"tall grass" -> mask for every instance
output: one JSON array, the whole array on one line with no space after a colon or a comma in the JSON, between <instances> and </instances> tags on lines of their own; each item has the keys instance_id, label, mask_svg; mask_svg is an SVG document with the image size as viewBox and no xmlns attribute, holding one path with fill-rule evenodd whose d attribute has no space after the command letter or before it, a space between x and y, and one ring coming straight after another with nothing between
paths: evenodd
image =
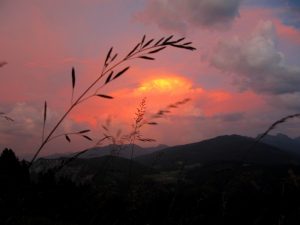
<instances>
[{"instance_id":1,"label":"tall grass","mask_svg":"<svg viewBox=\"0 0 300 225\"><path fill-rule=\"evenodd\" d=\"M294 114L286 116L276 121L269 126L265 132L264 132L256 138L256 142L258 143L273 130L279 125L288 121L295 118L300 118L300 113L296 113L298 114Z\"/></svg>"},{"instance_id":2,"label":"tall grass","mask_svg":"<svg viewBox=\"0 0 300 225\"><path fill-rule=\"evenodd\" d=\"M0 118L4 119L8 121L12 122L15 120L13 119L5 113L4 112L0 112Z\"/></svg>"},{"instance_id":3,"label":"tall grass","mask_svg":"<svg viewBox=\"0 0 300 225\"><path fill-rule=\"evenodd\" d=\"M0 61L0 68L6 65L8 63L4 61Z\"/></svg>"},{"instance_id":4,"label":"tall grass","mask_svg":"<svg viewBox=\"0 0 300 225\"><path fill-rule=\"evenodd\" d=\"M247 157L249 152L255 148L263 139L264 138L273 130L277 128L279 125L287 122L292 119L299 118L300 118L300 113L295 113L297 114L293 114L286 116L285 116L274 122L261 134L257 136L254 140L252 145L246 150L242 157L243 162Z\"/></svg>"},{"instance_id":5,"label":"tall grass","mask_svg":"<svg viewBox=\"0 0 300 225\"><path fill-rule=\"evenodd\" d=\"M131 67L125 64L132 60L140 59L147 60L155 60L155 54L162 51L168 47L173 47L192 51L196 49L191 44L191 42L184 42L185 38L174 39L173 35L167 37L163 37L158 40L153 39L147 40L145 34L141 41L137 43L133 49L124 57L122 57L118 60L119 55L113 51L113 47L110 48L107 54L100 73L92 83L76 98L74 98L76 89L76 75L74 67L71 72L72 86L71 104L55 125L50 130L48 134L45 134L45 131L47 119L47 103L45 100L44 109L44 113L42 133L42 141L31 160L29 165L31 166L45 146L52 140L64 135L67 141L71 142L71 135L78 135L91 141L93 140L87 134L91 131L88 129L84 130L56 135L54 134L73 109L77 107L82 103L93 97L97 97L109 99L113 99L113 97L106 94L101 93L102 88L126 73Z\"/></svg>"},{"instance_id":6,"label":"tall grass","mask_svg":"<svg viewBox=\"0 0 300 225\"><path fill-rule=\"evenodd\" d=\"M142 128L145 126L155 126L159 124L158 120L172 113L172 110L176 109L190 101L190 99L188 98L175 102L165 107L160 109L154 114L148 117L145 116L146 110L146 98L143 98L136 109L135 115L133 119L133 123L131 125L131 130L126 134L122 134L122 132L119 128L116 132L111 131L111 125L112 121L109 117L102 126L103 131L102 138L96 141L95 147L102 146L105 142L112 145L111 146L110 156L119 156L122 151L127 147L130 148L130 156L129 173L129 177L131 177L133 159L134 157L134 150L136 142L155 142L156 140L152 138L145 137L142 132ZM62 161L62 163L57 169L58 171L70 163L77 158L89 151L91 149L85 149Z\"/></svg>"}]
</instances>

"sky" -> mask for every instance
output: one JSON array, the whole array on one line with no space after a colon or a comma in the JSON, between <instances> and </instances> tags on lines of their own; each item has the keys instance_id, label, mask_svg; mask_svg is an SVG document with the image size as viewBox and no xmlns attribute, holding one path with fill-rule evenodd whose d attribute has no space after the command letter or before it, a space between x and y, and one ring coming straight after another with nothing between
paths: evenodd
<instances>
[{"instance_id":1,"label":"sky","mask_svg":"<svg viewBox=\"0 0 300 225\"><path fill-rule=\"evenodd\" d=\"M90 141L77 135L71 135L71 144L63 136L50 141L42 151L41 155L81 150L92 146L103 137L103 126L109 121L109 129L112 135L126 134L131 131L136 111L141 101L145 98L146 111L144 117L147 121L156 122L158 125L146 125L141 128L143 137L157 140L147 145L167 144L174 145L195 142L225 134L238 134L254 137L266 130L269 125L280 118L300 111L300 2L295 0L107 0L0 0L0 112L14 119L13 123L0 116L0 149L10 147L19 155L33 154L41 143L42 137L44 102L47 101L47 117L45 131L46 136L71 104L72 88L71 71L74 66L76 78L74 93L75 100L101 73L105 58L109 50L113 45L113 52L119 54L116 62L130 52L145 34L147 40L173 35L177 39L184 37L198 50L194 51L169 47L155 54L155 60L136 59L127 61L115 69L119 71L130 65L129 71L98 90L100 94L113 96L113 99L94 97L83 102L70 113L54 135L90 129L89 135L94 141ZM277 128L272 133L284 133L293 137L300 136L300 121L294 119ZM158 111L166 109L169 105L188 98L188 102L170 110L163 118L151 119ZM105 81L105 76L95 88L99 88Z\"/></svg>"}]
</instances>

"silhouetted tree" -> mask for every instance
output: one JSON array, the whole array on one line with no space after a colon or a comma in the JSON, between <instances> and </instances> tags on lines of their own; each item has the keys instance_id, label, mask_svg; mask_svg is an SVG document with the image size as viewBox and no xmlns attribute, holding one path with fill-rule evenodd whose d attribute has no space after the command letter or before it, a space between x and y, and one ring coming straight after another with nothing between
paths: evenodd
<instances>
[{"instance_id":1,"label":"silhouetted tree","mask_svg":"<svg viewBox=\"0 0 300 225\"><path fill-rule=\"evenodd\" d=\"M26 190L30 183L28 166L24 161L20 162L13 151L7 148L3 150L0 156L0 207L1 213L0 220L0 224L10 224L7 222L17 214L15 212L22 213L22 209L24 205L24 199Z\"/></svg>"},{"instance_id":2,"label":"silhouetted tree","mask_svg":"<svg viewBox=\"0 0 300 225\"><path fill-rule=\"evenodd\" d=\"M20 162L13 151L13 150L7 148L5 149L4 149L0 157L0 177L1 183L2 183L7 187L11 188L15 188L14 185L20 185L25 183L29 181L29 173L28 168L25 161Z\"/></svg>"}]
</instances>

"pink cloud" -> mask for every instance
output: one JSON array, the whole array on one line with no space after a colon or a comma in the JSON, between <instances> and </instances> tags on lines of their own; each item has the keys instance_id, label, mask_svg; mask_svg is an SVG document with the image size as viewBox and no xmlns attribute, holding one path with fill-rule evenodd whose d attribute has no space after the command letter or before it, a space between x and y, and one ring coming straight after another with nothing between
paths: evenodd
<instances>
[{"instance_id":1,"label":"pink cloud","mask_svg":"<svg viewBox=\"0 0 300 225\"><path fill-rule=\"evenodd\" d=\"M282 21L278 20L279 19L274 19L273 22L275 26L279 37L285 39L285 40L293 43L299 45L300 43L300 31L294 27L283 24Z\"/></svg>"},{"instance_id":2,"label":"pink cloud","mask_svg":"<svg viewBox=\"0 0 300 225\"><path fill-rule=\"evenodd\" d=\"M272 22L279 40L292 46L299 46L299 31L283 24L272 9L251 8L242 6L237 8L239 1L233 1L233 9L227 21L231 24L230 29L203 29L207 24L204 17L184 19L188 24L187 39L193 41L198 50L193 53L176 49L168 49L158 54L155 61L130 61L130 71L100 91L101 93L115 96L113 100L95 98L79 106L69 117L68 129L84 126L89 126L95 130L94 137L101 135L101 125L108 117L112 117L115 130L122 128L124 132L129 129L137 106L143 97L147 97L147 116L151 116L159 110L177 101L187 98L192 98L190 102L177 109L172 110L170 116L159 121L159 127L146 127L145 133L161 142L171 144L182 144L228 132L250 134L255 134L270 121L260 119L274 110L268 100L256 93L254 89L239 93L229 76L224 75L224 68L219 70L211 66L209 59L217 54L215 46L221 41L234 40L239 35L240 41L251 38L252 32L260 20ZM159 38L164 35L157 27L144 26L132 20L134 10L139 10L135 1L81 1L73 2L69 9L68 3L59 1L47 2L40 2L35 5L26 3L9 3L7 9L0 12L0 24L5 35L0 36L1 58L9 63L0 69L0 95L5 97L1 99L1 109L14 114L18 103L23 102L27 117L22 119L25 131L31 126L23 121L35 120L35 129L39 130L40 122L31 117L40 117L44 100L48 102L49 109L56 113L57 117L62 114L70 103L71 93L71 68L75 66L76 74L75 98L99 75L106 53L112 44L119 53L121 57L128 52L145 33L152 37ZM48 150L53 151L60 146L69 150L87 146L80 139L69 147L63 139L49 145ZM280 96L280 101L292 108L299 93ZM6 140L6 144L14 144L13 136L2 131L1 140ZM234 52L224 59L234 60L238 52ZM23 139L26 147L36 143ZM284 110L277 105L278 115ZM161 19L175 15L164 14ZM186 8L194 13L198 9ZM219 21L213 21L223 17L212 18L212 23ZM162 10L171 11L171 7ZM107 18L111 18L108 26ZM210 14L205 14L209 20ZM281 83L286 83L284 78Z\"/></svg>"}]
</instances>

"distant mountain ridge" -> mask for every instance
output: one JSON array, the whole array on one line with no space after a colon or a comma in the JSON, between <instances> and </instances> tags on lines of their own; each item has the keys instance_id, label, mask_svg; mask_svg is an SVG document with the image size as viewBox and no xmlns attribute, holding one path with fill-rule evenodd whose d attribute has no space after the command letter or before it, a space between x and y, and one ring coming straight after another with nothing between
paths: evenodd
<instances>
[{"instance_id":1,"label":"distant mountain ridge","mask_svg":"<svg viewBox=\"0 0 300 225\"><path fill-rule=\"evenodd\" d=\"M284 134L279 133L275 135L266 135L262 140L262 142L279 148L285 150L285 151L294 153L298 155L300 155L300 137L295 138L291 138L288 136Z\"/></svg>"},{"instance_id":2,"label":"distant mountain ridge","mask_svg":"<svg viewBox=\"0 0 300 225\"><path fill-rule=\"evenodd\" d=\"M258 143L254 146L255 139L237 135L225 135L195 143L171 147L158 151L154 153L135 158L139 162L148 165L155 164L159 167L164 168L174 168L181 163L185 165L205 165L216 162L230 162L251 163L265 165L287 164L293 161L300 162L300 156L297 155L264 143Z\"/></svg>"},{"instance_id":3,"label":"distant mountain ridge","mask_svg":"<svg viewBox=\"0 0 300 225\"><path fill-rule=\"evenodd\" d=\"M103 176L103 171L113 177L115 176L118 180L128 176L130 165L132 165L133 171L139 175L151 173L154 171L175 171L183 167L193 169L199 168L200 169L206 166L211 166L218 165L222 167L232 167L232 165L277 166L294 164L300 165L300 156L290 151L283 150L273 146L263 143L256 143L254 138L247 137L236 135L225 135L195 143L164 148L166 146L158 146L158 148L150 148L146 150L138 146L134 146L136 156L133 161L130 160L131 148L117 154L111 154L112 148L120 146L107 146L100 148L90 149L85 156L76 159L62 169L60 173L64 176L71 177L75 180L92 180L100 182ZM36 173L43 172L61 165L62 161L70 157L70 156L53 159L41 158L34 163L32 170ZM160 150L156 149L163 148ZM151 152L148 154L144 153Z\"/></svg>"},{"instance_id":4,"label":"distant mountain ridge","mask_svg":"<svg viewBox=\"0 0 300 225\"><path fill-rule=\"evenodd\" d=\"M145 147L145 148L135 144L131 145L128 144L124 145L116 145L110 144L110 145L98 147L95 147L88 149L89 150L78 157L79 158L96 158L109 155L112 155L120 157L130 159L131 155L133 149L133 157L136 157L152 153L163 149L169 147L169 146L161 144L153 147ZM51 159L55 159L63 157L63 158L67 157L71 157L77 154L79 152L74 152L76 153L56 154L50 155L42 158Z\"/></svg>"},{"instance_id":5,"label":"distant mountain ridge","mask_svg":"<svg viewBox=\"0 0 300 225\"><path fill-rule=\"evenodd\" d=\"M103 178L107 176L107 178L114 179L126 179L128 175L130 166L131 168L132 175L137 176L144 174L152 173L152 170L144 165L134 161L120 157L114 156L110 156L106 155L101 157L93 158L84 158L86 159L77 158L72 161L62 168L56 171L55 173L57 177L66 177L70 178L74 181L81 183L90 182L94 182L98 183L103 182ZM46 172L61 166L63 162L66 158L52 159L47 159L41 158L35 161L31 169L31 172L33 175Z\"/></svg>"},{"instance_id":6,"label":"distant mountain ridge","mask_svg":"<svg viewBox=\"0 0 300 225\"><path fill-rule=\"evenodd\" d=\"M300 160L300 155L297 151L298 147L299 139L292 139L285 135L279 134L274 137L269 135L264 138L262 142L258 143L254 146L255 139L248 137L237 135L228 135L220 136L210 139L194 143L169 147L165 145L159 145L155 147L143 148L137 145L123 145L125 146L111 145L92 148L78 157L82 159L88 159L97 158L110 155L129 159L131 158L131 151L133 146L133 157L136 161L149 166L155 164L165 167L174 167L176 164L181 162L188 165L197 164L206 164L214 162L220 162L224 161L252 163L263 164L286 164L293 160L296 161ZM48 159L55 159L62 157L64 158L73 156L77 153L71 153L73 154L45 157Z\"/></svg>"}]
</instances>

